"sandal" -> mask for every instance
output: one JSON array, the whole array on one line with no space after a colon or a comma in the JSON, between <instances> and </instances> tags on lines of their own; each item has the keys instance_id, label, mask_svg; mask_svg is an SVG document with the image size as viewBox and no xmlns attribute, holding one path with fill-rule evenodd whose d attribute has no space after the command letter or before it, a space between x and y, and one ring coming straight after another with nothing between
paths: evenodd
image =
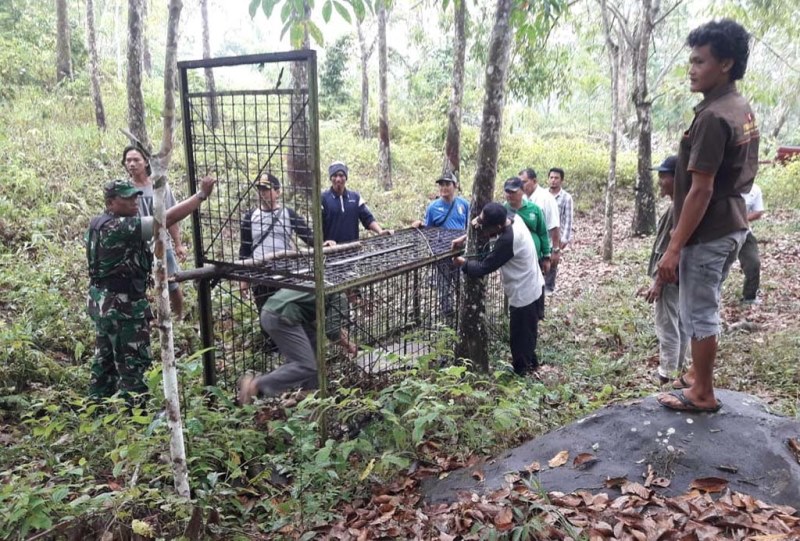
<instances>
[{"instance_id":1,"label":"sandal","mask_svg":"<svg viewBox=\"0 0 800 541\"><path fill-rule=\"evenodd\" d=\"M685 395L682 389L681 390L668 393L663 393L658 396L657 401L664 407L672 410L693 413L716 413L721 409L722 405L721 401L716 400L716 405L713 407L706 407L698 406L687 397ZM672 397L678 400L679 404L671 404L663 399Z\"/></svg>"},{"instance_id":2,"label":"sandal","mask_svg":"<svg viewBox=\"0 0 800 541\"><path fill-rule=\"evenodd\" d=\"M685 375L681 375L678 379L673 382L673 389L678 390L680 390L688 388L692 386L692 384L687 381L684 376Z\"/></svg>"}]
</instances>

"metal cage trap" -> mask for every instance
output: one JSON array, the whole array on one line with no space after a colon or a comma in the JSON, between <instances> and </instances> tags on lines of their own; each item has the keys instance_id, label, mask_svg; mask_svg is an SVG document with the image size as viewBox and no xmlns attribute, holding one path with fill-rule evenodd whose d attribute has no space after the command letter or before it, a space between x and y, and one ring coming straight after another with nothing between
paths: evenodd
<instances>
[{"instance_id":1,"label":"metal cage trap","mask_svg":"<svg viewBox=\"0 0 800 541\"><path fill-rule=\"evenodd\" d=\"M219 184L209 200L192 218L196 269L184 272L184 279L197 278L201 337L204 348L204 383L232 388L238 376L248 370L268 372L280 364L279 352L259 325L259 311L268 297L281 288L324 293L315 295L317 312L316 345L321 387L325 389L330 378L347 385L369 386L395 369L442 350L434 344L442 339L452 342L456 325L461 284L460 272L450 264L452 240L463 232L436 228L398 230L394 235L364 238L345 244L323 247L315 51L293 52L178 62L189 185L194 193L199 178L206 174L216 175ZM355 358L348 358L337 346L325 344L324 333L325 296L346 293L348 313L339 315L361 351ZM486 318L493 335L505 335L505 304L498 274L488 277Z\"/></svg>"}]
</instances>

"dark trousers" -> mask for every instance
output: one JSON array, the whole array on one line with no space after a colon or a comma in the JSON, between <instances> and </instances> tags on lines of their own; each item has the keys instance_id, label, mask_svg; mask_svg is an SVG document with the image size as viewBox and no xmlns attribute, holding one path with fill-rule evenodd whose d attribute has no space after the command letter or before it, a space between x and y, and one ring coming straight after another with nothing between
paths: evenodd
<instances>
[{"instance_id":1,"label":"dark trousers","mask_svg":"<svg viewBox=\"0 0 800 541\"><path fill-rule=\"evenodd\" d=\"M272 312L264 310L260 318L262 329L270 335L284 358L284 363L270 373L257 377L255 381L259 396L266 397L276 396L285 391L296 388L307 389L318 389L316 354L316 330L314 326L294 323Z\"/></svg>"},{"instance_id":2,"label":"dark trousers","mask_svg":"<svg viewBox=\"0 0 800 541\"><path fill-rule=\"evenodd\" d=\"M556 279L558 271L558 262L551 262L550 270L544 274L545 282L545 287L551 291L555 291L556 287Z\"/></svg>"},{"instance_id":3,"label":"dark trousers","mask_svg":"<svg viewBox=\"0 0 800 541\"><path fill-rule=\"evenodd\" d=\"M755 300L760 284L760 259L757 241L752 232L748 231L747 235L740 251L738 257L744 276L744 280L742 296L743 300Z\"/></svg>"},{"instance_id":4,"label":"dark trousers","mask_svg":"<svg viewBox=\"0 0 800 541\"><path fill-rule=\"evenodd\" d=\"M515 373L523 375L538 368L538 361L536 352L538 333L539 310L536 301L524 307L510 307L510 345L512 357L512 362Z\"/></svg>"}]
</instances>

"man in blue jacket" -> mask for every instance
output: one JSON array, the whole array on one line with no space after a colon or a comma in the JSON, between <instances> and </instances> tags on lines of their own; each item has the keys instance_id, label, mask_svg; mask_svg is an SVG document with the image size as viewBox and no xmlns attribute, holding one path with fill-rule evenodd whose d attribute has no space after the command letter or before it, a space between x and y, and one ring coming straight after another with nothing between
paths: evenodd
<instances>
[{"instance_id":1,"label":"man in blue jacket","mask_svg":"<svg viewBox=\"0 0 800 541\"><path fill-rule=\"evenodd\" d=\"M323 240L344 243L357 241L359 237L358 223L379 235L391 235L394 231L383 229L375 218L358 192L346 189L346 183L348 179L348 169L345 163L336 161L328 167L331 188L322 193L322 206Z\"/></svg>"}]
</instances>

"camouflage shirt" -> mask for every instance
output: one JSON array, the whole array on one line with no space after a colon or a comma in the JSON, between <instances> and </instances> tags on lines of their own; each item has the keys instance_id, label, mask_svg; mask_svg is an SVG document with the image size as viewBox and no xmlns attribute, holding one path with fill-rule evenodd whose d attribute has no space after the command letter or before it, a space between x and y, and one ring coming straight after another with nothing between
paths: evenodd
<instances>
[{"instance_id":1,"label":"camouflage shirt","mask_svg":"<svg viewBox=\"0 0 800 541\"><path fill-rule=\"evenodd\" d=\"M153 315L145 293L152 266L152 254L148 246L153 230L153 218L131 217L120 217L107 212L102 215L94 217L85 236L86 253L91 283L87 298L87 309L91 318L130 319L152 319Z\"/></svg>"}]
</instances>

